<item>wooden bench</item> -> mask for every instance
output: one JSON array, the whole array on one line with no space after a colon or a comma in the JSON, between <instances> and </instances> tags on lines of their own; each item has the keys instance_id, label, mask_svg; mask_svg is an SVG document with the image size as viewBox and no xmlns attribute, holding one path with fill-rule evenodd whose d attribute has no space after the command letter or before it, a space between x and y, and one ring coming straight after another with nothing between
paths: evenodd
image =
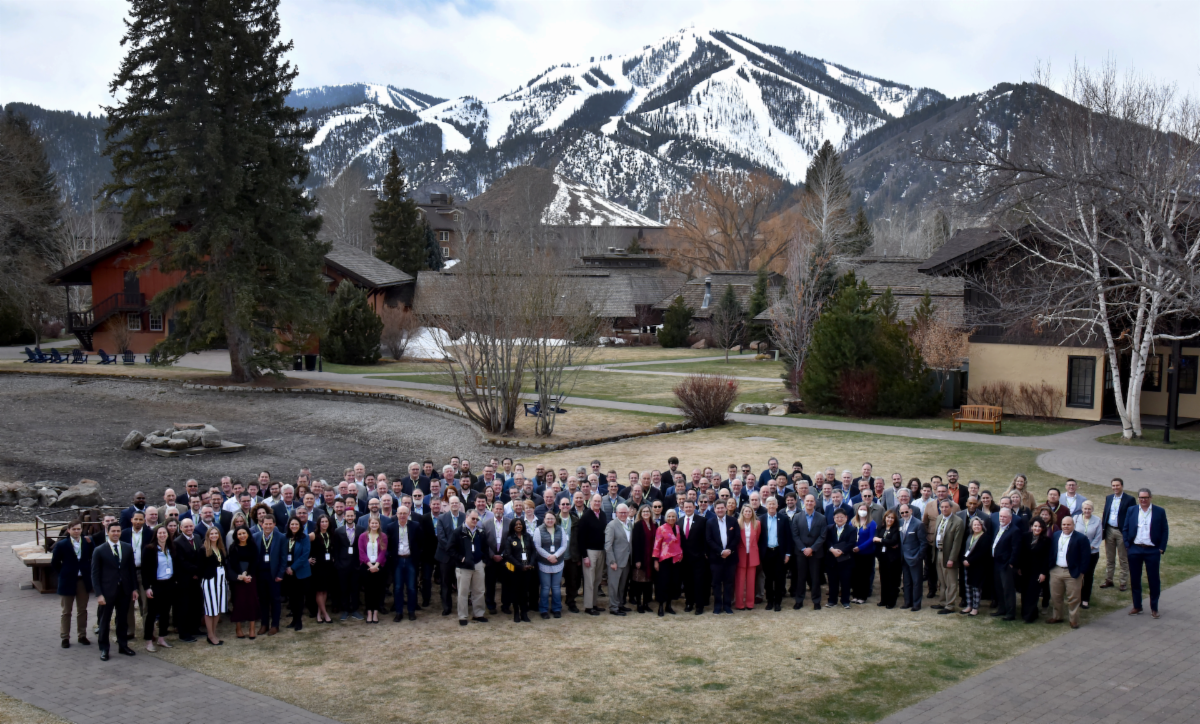
<instances>
[{"instance_id":1,"label":"wooden bench","mask_svg":"<svg viewBox=\"0 0 1200 724\"><path fill-rule=\"evenodd\" d=\"M997 406L981 405L965 405L953 413L952 419L953 423L952 430L960 430L963 423L991 425L994 434L1002 431L1002 408Z\"/></svg>"}]
</instances>

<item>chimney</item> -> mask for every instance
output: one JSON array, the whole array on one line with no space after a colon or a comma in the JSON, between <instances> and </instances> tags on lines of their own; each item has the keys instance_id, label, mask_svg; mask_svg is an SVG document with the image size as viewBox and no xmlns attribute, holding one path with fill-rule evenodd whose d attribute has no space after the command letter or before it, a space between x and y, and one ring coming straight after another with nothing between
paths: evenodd
<instances>
[{"instance_id":1,"label":"chimney","mask_svg":"<svg viewBox=\"0 0 1200 724\"><path fill-rule=\"evenodd\" d=\"M710 306L711 298L711 276L705 276L705 290L701 308L705 309Z\"/></svg>"}]
</instances>

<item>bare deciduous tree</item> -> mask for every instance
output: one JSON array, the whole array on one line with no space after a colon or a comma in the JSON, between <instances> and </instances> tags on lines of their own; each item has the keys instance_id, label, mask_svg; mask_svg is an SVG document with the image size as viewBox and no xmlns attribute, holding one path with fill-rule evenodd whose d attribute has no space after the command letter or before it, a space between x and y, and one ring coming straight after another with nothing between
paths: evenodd
<instances>
[{"instance_id":1,"label":"bare deciduous tree","mask_svg":"<svg viewBox=\"0 0 1200 724\"><path fill-rule=\"evenodd\" d=\"M669 231L672 247L670 254L684 271L750 270L768 266L786 253L786 231L784 223L772 216L772 207L783 185L777 179L761 171L725 170L696 174L689 188L664 201L663 216L670 224Z\"/></svg>"},{"instance_id":2,"label":"bare deciduous tree","mask_svg":"<svg viewBox=\"0 0 1200 724\"><path fill-rule=\"evenodd\" d=\"M928 319L914 322L911 333L913 340L926 364L935 374L939 383L939 389L943 394L952 372L961 368L963 360L967 358L969 349L968 340L969 334L950 322L943 313L939 312Z\"/></svg>"},{"instance_id":3,"label":"bare deciduous tree","mask_svg":"<svg viewBox=\"0 0 1200 724\"><path fill-rule=\"evenodd\" d=\"M352 164L348 167L329 185L315 190L320 213L324 219L320 234L320 239L353 246L369 253L373 253L375 242L370 216L374 209L375 195L368 187L368 180L358 167Z\"/></svg>"},{"instance_id":4,"label":"bare deciduous tree","mask_svg":"<svg viewBox=\"0 0 1200 724\"><path fill-rule=\"evenodd\" d=\"M798 230L790 242L784 281L778 302L769 308L771 340L792 367L787 384L794 394L799 394L799 388L813 331L827 294L823 280L833 261L832 255L827 251L818 250L813 237Z\"/></svg>"},{"instance_id":5,"label":"bare deciduous tree","mask_svg":"<svg viewBox=\"0 0 1200 724\"><path fill-rule=\"evenodd\" d=\"M1200 330L1177 332L1177 322L1200 312L1200 237L1196 220L1200 206L1200 110L1191 98L1179 96L1173 86L1160 84L1131 74L1121 79L1112 63L1095 72L1075 65L1063 89L1067 101L1050 97L1023 123L1013 143L1000 143L984 132L978 133L966 158L956 158L975 178L984 178L989 199L1002 201L1009 210L1008 237L1026 255L1008 277L1019 285L1007 295L1004 317L1027 316L1035 325L1060 332L1064 340L1102 344L1112 379L1123 382L1112 389L1125 438L1142 436L1140 398L1149 357L1158 343L1199 336ZM1120 373L1122 356L1130 356L1128 380ZM1038 79L1049 86L1048 73Z\"/></svg>"}]
</instances>

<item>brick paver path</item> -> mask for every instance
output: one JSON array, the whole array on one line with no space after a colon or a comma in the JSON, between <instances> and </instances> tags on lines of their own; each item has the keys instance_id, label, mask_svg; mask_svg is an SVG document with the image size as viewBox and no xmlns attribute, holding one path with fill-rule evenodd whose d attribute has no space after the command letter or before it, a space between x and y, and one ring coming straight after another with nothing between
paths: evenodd
<instances>
[{"instance_id":1,"label":"brick paver path","mask_svg":"<svg viewBox=\"0 0 1200 724\"><path fill-rule=\"evenodd\" d=\"M101 662L94 635L91 646L72 645L70 649L61 649L58 637L58 596L19 588L30 580L29 570L10 552L10 545L30 541L32 533L0 533L0 691L75 722L90 724L103 721L169 722L173 724L262 724L268 722L311 724L335 722L289 704L160 660L144 651L144 642L135 644L136 657L118 656L114 641L111 661ZM192 647L196 655L204 655L207 644L174 644ZM94 617L95 598L90 601L90 616Z\"/></svg>"},{"instance_id":2,"label":"brick paver path","mask_svg":"<svg viewBox=\"0 0 1200 724\"><path fill-rule=\"evenodd\" d=\"M883 724L969 724L987 722L1027 722L1131 724L1139 722L1183 723L1195 721L1200 703L1200 575L1164 591L1160 601L1161 620L1150 618L1148 604L1143 616L1129 617L1125 608L1021 654L882 720Z\"/></svg>"}]
</instances>

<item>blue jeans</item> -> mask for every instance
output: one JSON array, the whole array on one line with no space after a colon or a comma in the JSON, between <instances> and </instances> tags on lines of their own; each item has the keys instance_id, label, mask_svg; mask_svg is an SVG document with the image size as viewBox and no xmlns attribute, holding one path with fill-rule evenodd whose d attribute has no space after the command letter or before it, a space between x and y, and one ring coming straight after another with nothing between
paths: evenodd
<instances>
[{"instance_id":1,"label":"blue jeans","mask_svg":"<svg viewBox=\"0 0 1200 724\"><path fill-rule=\"evenodd\" d=\"M417 603L416 582L416 565L411 556L407 557L393 557L394 565L394 601L393 610L398 614L404 606L405 600L405 592L407 592L407 606L410 613L415 613Z\"/></svg>"},{"instance_id":2,"label":"blue jeans","mask_svg":"<svg viewBox=\"0 0 1200 724\"><path fill-rule=\"evenodd\" d=\"M539 571L540 588L539 603L539 613L556 612L561 612L562 607L561 600L561 593L562 571L551 573Z\"/></svg>"}]
</instances>

